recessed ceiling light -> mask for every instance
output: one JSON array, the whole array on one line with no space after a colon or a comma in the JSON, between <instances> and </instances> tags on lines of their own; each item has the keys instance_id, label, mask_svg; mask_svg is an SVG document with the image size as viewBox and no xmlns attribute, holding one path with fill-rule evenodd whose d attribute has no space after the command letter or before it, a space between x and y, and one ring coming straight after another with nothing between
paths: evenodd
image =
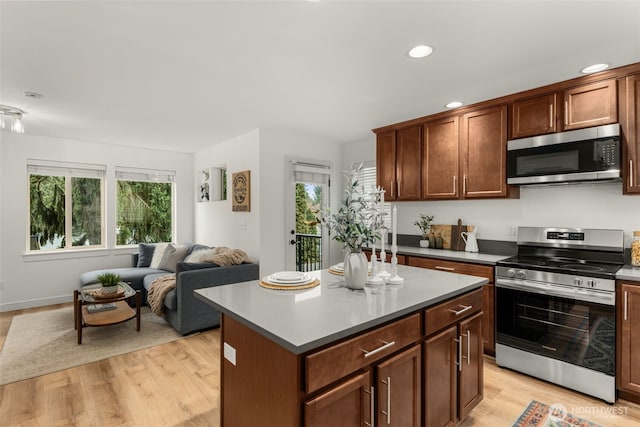
<instances>
[{"instance_id":1,"label":"recessed ceiling light","mask_svg":"<svg viewBox=\"0 0 640 427\"><path fill-rule=\"evenodd\" d=\"M425 57L429 55L433 52L433 48L429 46L425 45L420 45L413 47L409 52L409 56L413 58L421 58Z\"/></svg>"},{"instance_id":2,"label":"recessed ceiling light","mask_svg":"<svg viewBox=\"0 0 640 427\"><path fill-rule=\"evenodd\" d=\"M448 103L444 106L447 108L454 109L452 108L457 108L465 104L462 103L464 102L458 101L453 101Z\"/></svg>"},{"instance_id":3,"label":"recessed ceiling light","mask_svg":"<svg viewBox=\"0 0 640 427\"><path fill-rule=\"evenodd\" d=\"M24 91L23 94L26 97L37 99L40 99L44 97L45 96L39 93L28 91Z\"/></svg>"},{"instance_id":4,"label":"recessed ceiling light","mask_svg":"<svg viewBox=\"0 0 640 427\"><path fill-rule=\"evenodd\" d=\"M609 64L603 63L599 64L597 64L591 65L586 67L581 70L581 73L586 74L594 73L597 72L602 71L608 68L609 68Z\"/></svg>"}]
</instances>

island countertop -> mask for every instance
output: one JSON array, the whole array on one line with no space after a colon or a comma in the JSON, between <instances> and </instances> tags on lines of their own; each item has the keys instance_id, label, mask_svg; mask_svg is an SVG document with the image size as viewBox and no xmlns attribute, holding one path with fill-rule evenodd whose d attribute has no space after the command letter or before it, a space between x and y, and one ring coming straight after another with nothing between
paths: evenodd
<instances>
[{"instance_id":1,"label":"island countertop","mask_svg":"<svg viewBox=\"0 0 640 427\"><path fill-rule=\"evenodd\" d=\"M355 291L344 288L344 277L331 274L326 269L308 273L320 280L320 285L310 289L295 291L265 289L260 286L258 280L195 290L197 297L248 327L275 342L295 354L301 354L430 306L480 287L489 281L484 278L407 266L398 266L398 274L406 280L403 285L365 286L365 290Z\"/></svg>"}]
</instances>

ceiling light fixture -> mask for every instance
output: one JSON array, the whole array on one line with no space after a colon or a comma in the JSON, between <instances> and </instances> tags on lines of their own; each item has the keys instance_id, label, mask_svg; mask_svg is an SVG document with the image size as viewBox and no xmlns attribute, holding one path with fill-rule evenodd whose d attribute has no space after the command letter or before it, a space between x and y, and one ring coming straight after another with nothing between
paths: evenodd
<instances>
[{"instance_id":1,"label":"ceiling light fixture","mask_svg":"<svg viewBox=\"0 0 640 427\"><path fill-rule=\"evenodd\" d=\"M601 64L594 64L583 68L580 72L584 74L589 74L597 72L602 71L609 68L609 64L603 63L599 63Z\"/></svg>"},{"instance_id":2,"label":"ceiling light fixture","mask_svg":"<svg viewBox=\"0 0 640 427\"><path fill-rule=\"evenodd\" d=\"M24 133L24 125L22 121L23 115L28 113L24 110L6 105L0 105L0 127L3 129L7 126L7 121L11 122L10 130L15 133L19 133L20 134Z\"/></svg>"},{"instance_id":3,"label":"ceiling light fixture","mask_svg":"<svg viewBox=\"0 0 640 427\"><path fill-rule=\"evenodd\" d=\"M410 57L415 58L423 58L429 55L433 52L433 48L429 46L425 45L420 45L413 47L408 53Z\"/></svg>"},{"instance_id":4,"label":"ceiling light fixture","mask_svg":"<svg viewBox=\"0 0 640 427\"><path fill-rule=\"evenodd\" d=\"M462 103L464 102L458 101L453 101L448 103L444 106L447 108L454 109L452 108L457 108L465 104Z\"/></svg>"}]
</instances>

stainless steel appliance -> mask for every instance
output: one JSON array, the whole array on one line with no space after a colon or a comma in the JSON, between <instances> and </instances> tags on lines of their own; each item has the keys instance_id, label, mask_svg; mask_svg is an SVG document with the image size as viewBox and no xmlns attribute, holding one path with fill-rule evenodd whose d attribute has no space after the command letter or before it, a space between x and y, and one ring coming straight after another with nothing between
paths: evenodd
<instances>
[{"instance_id":1,"label":"stainless steel appliance","mask_svg":"<svg viewBox=\"0 0 640 427\"><path fill-rule=\"evenodd\" d=\"M612 124L589 128L507 141L507 183L516 185L562 183L580 181L621 180L620 169L621 156L620 141L620 129L619 124Z\"/></svg>"},{"instance_id":2,"label":"stainless steel appliance","mask_svg":"<svg viewBox=\"0 0 640 427\"><path fill-rule=\"evenodd\" d=\"M510 368L602 399L613 404L615 400L615 274L624 263L623 231L594 229L519 227L517 237L518 255L496 263L496 361L499 366Z\"/></svg>"}]
</instances>

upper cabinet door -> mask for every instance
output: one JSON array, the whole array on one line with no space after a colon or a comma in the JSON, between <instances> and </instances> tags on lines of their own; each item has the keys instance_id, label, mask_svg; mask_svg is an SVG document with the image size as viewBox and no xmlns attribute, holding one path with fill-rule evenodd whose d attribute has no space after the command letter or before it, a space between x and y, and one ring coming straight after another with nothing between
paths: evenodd
<instances>
[{"instance_id":1,"label":"upper cabinet door","mask_svg":"<svg viewBox=\"0 0 640 427\"><path fill-rule=\"evenodd\" d=\"M640 74L634 74L621 80L620 97L620 122L625 148L622 152L626 155L623 166L624 187L624 192L628 194L640 193L640 83Z\"/></svg>"},{"instance_id":2,"label":"upper cabinet door","mask_svg":"<svg viewBox=\"0 0 640 427\"><path fill-rule=\"evenodd\" d=\"M459 140L458 115L447 119L426 123L423 127L422 166L422 199L458 199L459 159Z\"/></svg>"},{"instance_id":3,"label":"upper cabinet door","mask_svg":"<svg viewBox=\"0 0 640 427\"><path fill-rule=\"evenodd\" d=\"M506 177L506 136L507 106L499 106L465 114L462 118L460 141L461 152L462 190L461 198L469 198L507 197L508 189Z\"/></svg>"},{"instance_id":4,"label":"upper cabinet door","mask_svg":"<svg viewBox=\"0 0 640 427\"><path fill-rule=\"evenodd\" d=\"M419 200L420 196L421 178L421 151L422 147L421 134L421 130L422 126L417 125L401 129L396 132L396 176L397 180L396 197L397 200Z\"/></svg>"},{"instance_id":5,"label":"upper cabinet door","mask_svg":"<svg viewBox=\"0 0 640 427\"><path fill-rule=\"evenodd\" d=\"M376 156L376 163L377 185L381 187L385 192L385 200L396 200L396 185L396 136L395 131L388 131L377 135Z\"/></svg>"},{"instance_id":6,"label":"upper cabinet door","mask_svg":"<svg viewBox=\"0 0 640 427\"><path fill-rule=\"evenodd\" d=\"M556 131L557 96L555 94L545 95L520 101L516 101L510 105L511 138L514 139L557 132Z\"/></svg>"},{"instance_id":7,"label":"upper cabinet door","mask_svg":"<svg viewBox=\"0 0 640 427\"><path fill-rule=\"evenodd\" d=\"M617 99L616 80L613 79L577 87L564 91L564 111L563 130L568 130L577 129L613 123L617 122L618 118L617 111Z\"/></svg>"}]
</instances>

